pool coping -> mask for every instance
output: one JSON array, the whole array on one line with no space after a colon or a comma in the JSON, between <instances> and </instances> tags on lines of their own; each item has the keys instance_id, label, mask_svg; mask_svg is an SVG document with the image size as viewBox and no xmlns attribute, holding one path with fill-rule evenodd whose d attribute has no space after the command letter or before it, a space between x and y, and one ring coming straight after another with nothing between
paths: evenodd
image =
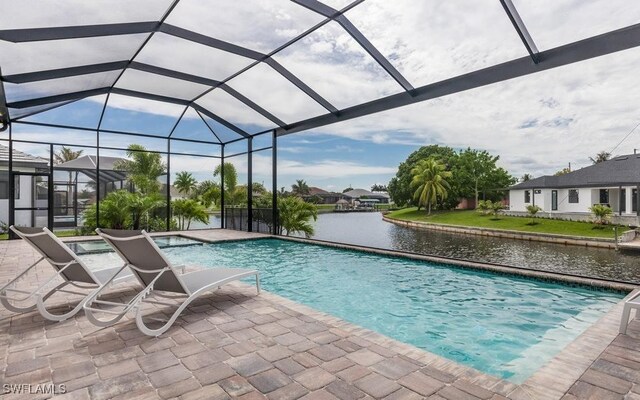
<instances>
[{"instance_id":1,"label":"pool coping","mask_svg":"<svg viewBox=\"0 0 640 400\"><path fill-rule=\"evenodd\" d=\"M624 302L639 290L637 286L611 281L581 278L579 283L591 286L628 292L626 296L603 315L522 383L518 384L490 375L409 344L397 340L382 334L270 292L264 290L264 296L271 300L316 319L410 358L441 370L514 400L547 399L561 399L571 387L618 335L618 323L620 319ZM422 260L441 262L452 265L460 263L456 260L400 252L300 238L265 235L250 238L217 240L198 239L210 243L217 243L272 238L333 247ZM501 272L506 268L509 274L522 275L517 268L470 262L466 262L469 268ZM550 276L554 280L558 280L555 273L533 274L537 278ZM563 278L568 279L577 277L558 275ZM530 274L537 271L524 270Z\"/></svg>"}]
</instances>

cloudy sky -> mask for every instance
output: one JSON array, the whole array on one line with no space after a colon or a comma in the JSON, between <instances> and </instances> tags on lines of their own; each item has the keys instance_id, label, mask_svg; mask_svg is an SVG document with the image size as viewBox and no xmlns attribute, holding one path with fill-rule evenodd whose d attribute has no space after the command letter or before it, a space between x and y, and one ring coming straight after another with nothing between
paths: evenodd
<instances>
[{"instance_id":1,"label":"cloudy sky","mask_svg":"<svg viewBox=\"0 0 640 400\"><path fill-rule=\"evenodd\" d=\"M521 78L281 138L278 152L279 186L288 186L296 179L305 179L311 185L338 191L348 186L367 188L375 183L387 183L402 160L421 145L435 144L483 149L500 156L500 164L516 176L550 174L570 164L574 169L590 164L588 157L602 150L624 155L640 147L640 127L621 144L617 144L640 123L640 49L634 49ZM416 88L528 54L497 0L366 0L345 14ZM273 57L339 109L399 92L401 88L336 22L329 23ZM182 0L166 22L267 54L323 19L316 14L289 1ZM513 0L539 49L544 50L640 22L640 2L624 0ZM115 37L15 44L0 41L0 52L10 55L0 62L4 74L128 59L145 36ZM2 26L14 28L149 20L161 15L169 1L109 2L66 1L40 13L27 12L31 0L10 5L17 9L0 16ZM159 33L153 38L135 60L221 81L249 64L251 60ZM228 81L228 85L287 123L319 115L326 111L270 67L263 63ZM112 95L102 128L167 135L182 107ZM113 73L100 73L68 80L18 85L4 84L10 101L110 85L115 80ZM271 128L275 125L218 88L196 102L252 133ZM115 86L193 100L205 87L128 69ZM78 102L29 118L40 121L95 126L104 96ZM15 137L47 139L82 144L95 144L95 136L86 132L52 132L39 128L15 125ZM209 178L216 159L176 156L171 161L172 171L191 170L201 179ZM189 110L173 137L204 139L212 136L198 115ZM271 151L254 154L254 180L270 185ZM217 155L217 146L195 146L172 142L172 150ZM129 139L107 134L100 138L103 146L123 147ZM210 120L206 121L224 141L236 135ZM165 140L144 139L143 144L158 150L167 149ZM246 156L229 158L243 174L246 170ZM227 155L246 150L241 142L226 149ZM341 9L349 1L325 0L328 5ZM269 137L255 140L254 149L269 145ZM44 147L21 145L25 151L42 152Z\"/></svg>"}]
</instances>

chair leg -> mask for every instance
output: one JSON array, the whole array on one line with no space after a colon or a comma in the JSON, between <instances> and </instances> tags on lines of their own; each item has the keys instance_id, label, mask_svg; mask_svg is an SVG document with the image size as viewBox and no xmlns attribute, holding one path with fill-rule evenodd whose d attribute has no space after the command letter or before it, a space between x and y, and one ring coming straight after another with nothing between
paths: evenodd
<instances>
[{"instance_id":1,"label":"chair leg","mask_svg":"<svg viewBox=\"0 0 640 400\"><path fill-rule=\"evenodd\" d=\"M44 302L58 290L62 288L69 283L65 281L57 286L46 294L42 296L38 295L37 298L36 306L38 310L43 317L48 320L61 322L73 316L79 312L83 307L86 300L86 297L81 300L72 310L66 313L62 314L53 314L48 311Z\"/></svg>"},{"instance_id":2,"label":"chair leg","mask_svg":"<svg viewBox=\"0 0 640 400\"><path fill-rule=\"evenodd\" d=\"M185 300L172 315L166 323L161 327L157 329L152 329L146 326L143 320L142 309L142 304L139 305L136 311L136 323L140 331L146 335L155 337L159 336L168 330L179 316L190 303L199 296L191 296Z\"/></svg>"},{"instance_id":3,"label":"chair leg","mask_svg":"<svg viewBox=\"0 0 640 400\"><path fill-rule=\"evenodd\" d=\"M260 287L259 275L257 273L256 276L256 285L257 293L259 296L261 288Z\"/></svg>"},{"instance_id":4,"label":"chair leg","mask_svg":"<svg viewBox=\"0 0 640 400\"><path fill-rule=\"evenodd\" d=\"M631 308L628 304L625 304L624 306L619 329L619 333L624 334L626 334L627 326L628 326Z\"/></svg>"},{"instance_id":5,"label":"chair leg","mask_svg":"<svg viewBox=\"0 0 640 400\"><path fill-rule=\"evenodd\" d=\"M37 304L33 304L28 306L22 306L24 307L14 305L10 303L8 299L5 297L0 297L0 301L5 308L10 311L17 313L24 313L29 312L35 309Z\"/></svg>"}]
</instances>

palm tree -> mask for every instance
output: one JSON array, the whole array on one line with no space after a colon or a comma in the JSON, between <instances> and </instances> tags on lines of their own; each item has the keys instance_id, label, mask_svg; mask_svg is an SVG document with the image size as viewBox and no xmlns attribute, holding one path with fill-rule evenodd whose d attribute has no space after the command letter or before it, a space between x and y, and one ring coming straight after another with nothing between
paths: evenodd
<instances>
[{"instance_id":1,"label":"palm tree","mask_svg":"<svg viewBox=\"0 0 640 400\"><path fill-rule=\"evenodd\" d=\"M280 234L284 233L288 236L293 233L299 232L304 234L307 237L309 237L315 232L310 220L317 220L317 206L313 204L304 201L300 198L295 196L290 197L278 198L278 207Z\"/></svg>"},{"instance_id":2,"label":"palm tree","mask_svg":"<svg viewBox=\"0 0 640 400\"><path fill-rule=\"evenodd\" d=\"M524 182L528 181L534 178L533 177L531 174L527 173L526 173L521 177L521 181Z\"/></svg>"},{"instance_id":3,"label":"palm tree","mask_svg":"<svg viewBox=\"0 0 640 400\"><path fill-rule=\"evenodd\" d=\"M414 198L418 203L418 207L423 206L427 208L429 215L431 212L431 207L437 203L438 199L444 200L447 196L447 191L451 185L445 180L452 176L451 172L445 170L445 166L441 163L432 158L420 160L412 170L412 176L411 187L416 188L414 194Z\"/></svg>"},{"instance_id":4,"label":"palm tree","mask_svg":"<svg viewBox=\"0 0 640 400\"><path fill-rule=\"evenodd\" d=\"M154 193L146 196L138 193L130 193L126 192L129 196L129 200L128 209L131 215L132 227L133 230L141 229L141 224L146 223L145 229L148 229L148 222L150 219L151 212L166 205L165 200L159 193Z\"/></svg>"},{"instance_id":5,"label":"palm tree","mask_svg":"<svg viewBox=\"0 0 640 400\"><path fill-rule=\"evenodd\" d=\"M600 152L596 154L595 158L593 157L589 157L593 164L596 164L602 162L607 161L611 158L612 154L606 151L600 151Z\"/></svg>"},{"instance_id":6,"label":"palm tree","mask_svg":"<svg viewBox=\"0 0 640 400\"><path fill-rule=\"evenodd\" d=\"M246 187L238 187L237 183L238 177L236 169L234 165L226 161L222 166L218 165L214 171L214 176L217 177L224 171L224 180L223 184L225 203L227 205L237 205L242 203L242 199L247 199L246 191Z\"/></svg>"},{"instance_id":7,"label":"palm tree","mask_svg":"<svg viewBox=\"0 0 640 400\"><path fill-rule=\"evenodd\" d=\"M205 206L193 199L177 199L172 202L173 215L178 219L178 225L180 230L189 230L192 220L196 220L205 224L209 222L209 215L206 210Z\"/></svg>"},{"instance_id":8,"label":"palm tree","mask_svg":"<svg viewBox=\"0 0 640 400\"><path fill-rule=\"evenodd\" d=\"M163 162L160 154L146 151L144 146L136 144L132 144L128 146L127 155L130 159L124 160L119 160L114 163L114 169L127 172L127 180L135 186L141 193L145 194L156 193L160 191L161 185L157 178L166 173L166 166Z\"/></svg>"},{"instance_id":9,"label":"palm tree","mask_svg":"<svg viewBox=\"0 0 640 400\"><path fill-rule=\"evenodd\" d=\"M292 191L292 193L298 196L304 196L309 194L310 190L308 184L303 180L296 180L296 183L295 183L291 185Z\"/></svg>"},{"instance_id":10,"label":"palm tree","mask_svg":"<svg viewBox=\"0 0 640 400\"><path fill-rule=\"evenodd\" d=\"M193 192L193 196L199 199L202 204L207 208L208 208L215 204L219 204L221 193L220 185L217 183L210 180L206 180L199 183Z\"/></svg>"},{"instance_id":11,"label":"palm tree","mask_svg":"<svg viewBox=\"0 0 640 400\"><path fill-rule=\"evenodd\" d=\"M196 188L197 181L190 172L183 171L176 174L176 178L174 182L174 185L178 190L181 193L188 195Z\"/></svg>"},{"instance_id":12,"label":"palm tree","mask_svg":"<svg viewBox=\"0 0 640 400\"><path fill-rule=\"evenodd\" d=\"M60 164L79 158L82 154L84 150L79 150L75 151L65 146L63 146L59 152L54 153L54 164Z\"/></svg>"}]
</instances>

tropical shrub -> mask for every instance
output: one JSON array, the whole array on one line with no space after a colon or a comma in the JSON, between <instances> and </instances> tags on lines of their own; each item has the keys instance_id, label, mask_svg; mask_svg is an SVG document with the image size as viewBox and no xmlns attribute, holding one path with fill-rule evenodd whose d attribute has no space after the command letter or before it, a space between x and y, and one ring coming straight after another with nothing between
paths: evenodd
<instances>
[{"instance_id":1,"label":"tropical shrub","mask_svg":"<svg viewBox=\"0 0 640 400\"><path fill-rule=\"evenodd\" d=\"M288 236L296 232L303 233L306 237L310 237L314 232L313 226L310 220L317 221L317 206L313 204L304 201L300 198L296 196L289 196L291 197L278 198L279 228L279 233Z\"/></svg>"},{"instance_id":2,"label":"tropical shrub","mask_svg":"<svg viewBox=\"0 0 640 400\"><path fill-rule=\"evenodd\" d=\"M488 215L490 211L490 207L492 203L490 200L481 200L477 202L476 211L477 211L483 215Z\"/></svg>"},{"instance_id":3,"label":"tropical shrub","mask_svg":"<svg viewBox=\"0 0 640 400\"><path fill-rule=\"evenodd\" d=\"M527 212L531 218L531 222L530 223L531 225L535 224L535 217L538 212L542 211L542 210L539 206L535 205L527 205L526 208Z\"/></svg>"},{"instance_id":4,"label":"tropical shrub","mask_svg":"<svg viewBox=\"0 0 640 400\"><path fill-rule=\"evenodd\" d=\"M101 227L112 229L150 229L148 220L152 219L152 212L165 205L164 199L158 194L154 194L146 196L139 193L131 193L125 190L120 190L109 193L99 204L100 218L100 223ZM80 232L84 235L93 233L97 226L96 215L96 205L94 204L87 209L83 215L84 221Z\"/></svg>"},{"instance_id":5,"label":"tropical shrub","mask_svg":"<svg viewBox=\"0 0 640 400\"><path fill-rule=\"evenodd\" d=\"M495 201L493 202L489 200L487 200L490 213L493 215L493 219L498 219L499 213L506 207L499 201Z\"/></svg>"},{"instance_id":6,"label":"tropical shrub","mask_svg":"<svg viewBox=\"0 0 640 400\"><path fill-rule=\"evenodd\" d=\"M178 229L182 230L186 230L190 229L191 222L195 220L207 224L209 221L209 215L205 206L193 199L177 199L172 202L172 209L173 215L177 220Z\"/></svg>"},{"instance_id":7,"label":"tropical shrub","mask_svg":"<svg viewBox=\"0 0 640 400\"><path fill-rule=\"evenodd\" d=\"M594 223L601 225L605 225L609 223L609 219L610 219L613 212L610 207L602 204L595 204L588 209L594 216Z\"/></svg>"}]
</instances>

